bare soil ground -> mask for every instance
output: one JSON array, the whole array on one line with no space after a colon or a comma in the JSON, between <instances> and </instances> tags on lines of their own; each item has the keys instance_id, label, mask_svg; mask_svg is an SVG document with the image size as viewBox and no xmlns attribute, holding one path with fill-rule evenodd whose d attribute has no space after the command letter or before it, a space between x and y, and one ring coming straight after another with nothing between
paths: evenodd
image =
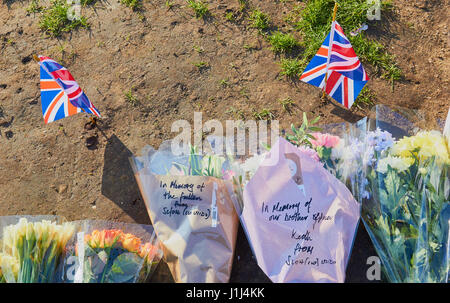
<instances>
[{"instance_id":1,"label":"bare soil ground","mask_svg":"<svg viewBox=\"0 0 450 303\"><path fill-rule=\"evenodd\" d=\"M93 218L145 223L150 222L128 161L129 157L147 144L157 147L164 140L173 138L176 134L171 132L171 122L180 119L193 120L193 111L202 111L204 120L215 119L222 121L244 117L251 119L254 111L270 108L284 129L292 123L300 124L303 110L312 117L320 114L322 123L354 121L366 114L368 109L348 111L337 105L320 101L320 90L303 83L280 78L278 60L265 40L250 25L244 14L234 22L226 21L226 12L239 12L238 0L210 1L209 7L213 17L199 21L184 1L176 0L169 10L163 0L143 1L143 11L138 14L123 6L116 0L100 1L94 8L83 8L83 14L89 17L91 28L74 31L58 39L45 37L39 29L37 16L26 12L29 1L0 2L0 215L27 214L57 214L71 220ZM450 104L448 87L449 71L448 0L394 1L395 11L381 16L383 20L369 23L368 36L379 40L395 55L405 77L392 86L385 80L373 75L370 66L366 66L371 79L368 85L376 94L376 103L424 110L437 119L445 119ZM78 115L45 125L42 118L39 93L39 67L32 59L32 54L44 54L62 62L71 72L103 116L99 129L84 130L85 117ZM240 232L232 281L267 281L262 273L254 274L258 269L251 257L244 235ZM252 5L269 14L277 28L287 29L284 17L298 1L253 1ZM365 259L361 255L373 253L372 247L365 250L367 239L363 237L364 246L355 248L356 259L349 262L355 271L348 280L365 282ZM285 112L278 100L290 98L296 102L291 113ZM153 281L170 281L170 275L163 264ZM85 146L87 137L98 136L98 144L89 149ZM138 101L129 103L123 94L131 91ZM206 62L208 66L200 69L194 65L199 62Z\"/></svg>"}]
</instances>

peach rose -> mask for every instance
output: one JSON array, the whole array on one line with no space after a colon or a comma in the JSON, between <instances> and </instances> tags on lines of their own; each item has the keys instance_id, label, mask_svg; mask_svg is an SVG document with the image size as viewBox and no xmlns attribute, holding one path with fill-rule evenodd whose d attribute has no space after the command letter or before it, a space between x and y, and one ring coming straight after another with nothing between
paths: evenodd
<instances>
[{"instance_id":1,"label":"peach rose","mask_svg":"<svg viewBox=\"0 0 450 303\"><path fill-rule=\"evenodd\" d=\"M121 241L123 248L131 252L139 252L139 251L141 244L141 239L133 235L128 233L129 234L122 234L120 241Z\"/></svg>"}]
</instances>

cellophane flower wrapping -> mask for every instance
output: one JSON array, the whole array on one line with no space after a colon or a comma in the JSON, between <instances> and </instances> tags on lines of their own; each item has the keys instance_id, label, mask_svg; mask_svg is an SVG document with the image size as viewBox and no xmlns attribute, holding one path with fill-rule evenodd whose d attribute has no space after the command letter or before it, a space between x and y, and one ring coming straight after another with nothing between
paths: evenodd
<instances>
[{"instance_id":1,"label":"cellophane flower wrapping","mask_svg":"<svg viewBox=\"0 0 450 303\"><path fill-rule=\"evenodd\" d=\"M135 283L144 282L149 278L156 268L162 256L162 252L152 226L146 225L98 220L75 221L78 229L75 245L70 250L66 259L64 271L65 282L70 283Z\"/></svg>"},{"instance_id":2,"label":"cellophane flower wrapping","mask_svg":"<svg viewBox=\"0 0 450 303\"><path fill-rule=\"evenodd\" d=\"M367 195L363 198L362 217L365 225L383 265L384 274L390 282L448 282L449 268L449 224L450 216L449 195L450 191L449 170L449 141L442 135L441 130L433 117L428 117L423 113L410 111L405 109L377 106L370 115L365 151L370 157L366 163L365 182Z\"/></svg>"},{"instance_id":3,"label":"cellophane flower wrapping","mask_svg":"<svg viewBox=\"0 0 450 303\"><path fill-rule=\"evenodd\" d=\"M224 169L227 161L226 157L219 156L212 153L206 154L198 152L197 148L193 147L180 156L175 155L172 151L171 141L164 141L157 151L148 146L142 150L141 155L130 159L134 170L136 179L145 202L151 221L164 252L164 258L176 282L228 282L230 277L236 241L238 225L238 220L234 207L231 181L225 179L228 173Z\"/></svg>"},{"instance_id":4,"label":"cellophane flower wrapping","mask_svg":"<svg viewBox=\"0 0 450 303\"><path fill-rule=\"evenodd\" d=\"M363 169L370 156L365 153L367 119L364 118L355 123L343 123L329 124L321 126L321 131L312 133L309 146L302 145L298 148L315 152L314 158L321 163L330 173L347 186L357 201L361 201L363 196L367 196L367 192L364 190L365 170Z\"/></svg>"},{"instance_id":5,"label":"cellophane flower wrapping","mask_svg":"<svg viewBox=\"0 0 450 303\"><path fill-rule=\"evenodd\" d=\"M55 216L8 216L4 217L0 217L1 242L0 265L0 282L15 283L51 283L62 282L62 268L68 245L74 240L75 225L69 222L64 222L63 218Z\"/></svg>"},{"instance_id":6,"label":"cellophane flower wrapping","mask_svg":"<svg viewBox=\"0 0 450 303\"><path fill-rule=\"evenodd\" d=\"M295 146L280 137L270 150L236 162L231 168L234 172L233 178L237 197L240 202L236 206L241 222L259 266L273 282L345 282L345 272L359 220L360 206L345 185L326 169L320 161L317 151L309 146Z\"/></svg>"}]
</instances>

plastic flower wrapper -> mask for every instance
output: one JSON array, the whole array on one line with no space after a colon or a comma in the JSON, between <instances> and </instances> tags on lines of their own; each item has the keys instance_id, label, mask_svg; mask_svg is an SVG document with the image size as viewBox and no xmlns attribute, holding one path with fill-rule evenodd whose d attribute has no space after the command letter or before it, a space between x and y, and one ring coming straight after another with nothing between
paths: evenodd
<instances>
[{"instance_id":1,"label":"plastic flower wrapper","mask_svg":"<svg viewBox=\"0 0 450 303\"><path fill-rule=\"evenodd\" d=\"M14 257L3 253L0 253L0 283L3 283L17 281L17 278L19 270L19 264L17 258Z\"/></svg>"},{"instance_id":2,"label":"plastic flower wrapper","mask_svg":"<svg viewBox=\"0 0 450 303\"><path fill-rule=\"evenodd\" d=\"M448 282L449 264L449 250L450 190L449 171L450 163L448 141L440 132L434 118L428 117L423 113L397 108L391 109L385 106L377 106L371 114L369 122L370 130L367 134L368 142L366 150L372 156L366 167L367 189L371 194L363 200L362 215L363 221L381 260L387 279L391 282Z\"/></svg>"},{"instance_id":3,"label":"plastic flower wrapper","mask_svg":"<svg viewBox=\"0 0 450 303\"><path fill-rule=\"evenodd\" d=\"M98 220L76 221L79 228L76 244L66 260L65 272L64 276L66 282L85 283L128 283L145 282L149 276L153 273L161 258L162 254L158 241L154 233L152 226L146 225L124 223Z\"/></svg>"},{"instance_id":4,"label":"plastic flower wrapper","mask_svg":"<svg viewBox=\"0 0 450 303\"><path fill-rule=\"evenodd\" d=\"M46 283L61 282L60 273L68 242L72 240L75 229L74 225L70 223L61 223L63 219L52 216L8 216L6 217L0 217L0 225L2 232L2 253L0 263L3 281L10 283Z\"/></svg>"},{"instance_id":5,"label":"plastic flower wrapper","mask_svg":"<svg viewBox=\"0 0 450 303\"><path fill-rule=\"evenodd\" d=\"M167 141L162 143L158 150L148 147L144 148L140 156L131 158L131 163L134 170L136 179L145 202L151 220L164 252L164 258L176 282L228 282L230 277L238 228L238 220L233 204L232 186L231 181L227 180L229 172L225 170L227 159L212 153L208 155L199 153L196 147L192 147L181 156L176 156L172 151L171 141Z\"/></svg>"},{"instance_id":6,"label":"plastic flower wrapper","mask_svg":"<svg viewBox=\"0 0 450 303\"><path fill-rule=\"evenodd\" d=\"M346 269L359 219L359 205L345 185L328 172L318 160L316 151L306 146L297 147L280 137L276 143L266 152L247 159L236 168L234 177L237 195L242 201L236 206L241 222L259 266L273 282L344 282Z\"/></svg>"},{"instance_id":7,"label":"plastic flower wrapper","mask_svg":"<svg viewBox=\"0 0 450 303\"><path fill-rule=\"evenodd\" d=\"M286 139L300 149L310 154L312 158L322 163L327 170L346 185L352 193L357 201L361 201L361 197L368 194L362 190L365 178L363 169L365 161L371 156L364 153L366 141L366 118L362 119L356 123L346 123L330 124L318 127L314 126L320 118L316 118L309 123L304 113L303 119L303 123L300 128L296 128L292 125L292 132L286 135Z\"/></svg>"}]
</instances>

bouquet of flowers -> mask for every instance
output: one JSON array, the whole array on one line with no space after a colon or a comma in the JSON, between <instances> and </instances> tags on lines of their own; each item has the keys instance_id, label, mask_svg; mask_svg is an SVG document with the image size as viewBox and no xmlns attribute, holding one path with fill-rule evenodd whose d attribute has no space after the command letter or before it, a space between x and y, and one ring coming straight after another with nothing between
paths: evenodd
<instances>
[{"instance_id":1,"label":"bouquet of flowers","mask_svg":"<svg viewBox=\"0 0 450 303\"><path fill-rule=\"evenodd\" d=\"M156 150L150 147L144 148L142 156L130 158L131 163L151 220L164 252L165 260L176 282L228 282L230 277L238 228L238 220L233 205L232 185L230 181L226 180L228 174L225 170L227 158L213 154L206 154L200 153L197 148L192 146L180 156L175 156L170 141L166 141Z\"/></svg>"},{"instance_id":2,"label":"bouquet of flowers","mask_svg":"<svg viewBox=\"0 0 450 303\"><path fill-rule=\"evenodd\" d=\"M2 251L0 263L2 275L0 275L0 279L10 283L50 283L59 281L59 268L65 255L66 245L72 238L75 228L73 224L69 223L65 223L59 224L54 221L46 220L39 220L39 218L34 218L2 217L2 224L3 228L2 237ZM4 224L9 221L11 224Z\"/></svg>"},{"instance_id":3,"label":"bouquet of flowers","mask_svg":"<svg viewBox=\"0 0 450 303\"><path fill-rule=\"evenodd\" d=\"M288 141L280 137L276 143L271 146L266 146L267 151L248 158L242 162L236 161L231 167L232 177L239 203L235 205L243 227L259 266L273 282L344 282L345 270L350 254L359 217L359 206L345 185L338 181L335 176L324 168L325 160L322 164L319 153L325 158L326 153L330 154L333 146L317 142L316 150L311 141L325 139L312 135L320 129L312 125L318 122L318 118L309 123L304 115L304 124L298 129L292 128L293 134L287 136Z\"/></svg>"},{"instance_id":4,"label":"bouquet of flowers","mask_svg":"<svg viewBox=\"0 0 450 303\"><path fill-rule=\"evenodd\" d=\"M17 259L9 255L2 253L0 253L0 283L4 283L16 281L19 269L19 264Z\"/></svg>"},{"instance_id":5,"label":"bouquet of flowers","mask_svg":"<svg viewBox=\"0 0 450 303\"><path fill-rule=\"evenodd\" d=\"M440 132L421 130L413 127L414 123L399 113L383 107L378 107L375 121L377 129L367 133L367 142L365 152L369 156L366 165L366 180L364 184L368 193L363 199L362 218L384 266L386 276L390 282L448 282L449 264L450 175L449 143ZM394 139L390 132L382 130L379 126L397 133L398 138Z\"/></svg>"},{"instance_id":6,"label":"bouquet of flowers","mask_svg":"<svg viewBox=\"0 0 450 303\"><path fill-rule=\"evenodd\" d=\"M155 269L161 258L162 252L156 239L151 226L100 221L86 221L81 224L83 226L82 230L87 231L81 233L77 241L75 249L75 255L80 259L74 278L74 282L93 283L124 283L145 282Z\"/></svg>"}]
</instances>

